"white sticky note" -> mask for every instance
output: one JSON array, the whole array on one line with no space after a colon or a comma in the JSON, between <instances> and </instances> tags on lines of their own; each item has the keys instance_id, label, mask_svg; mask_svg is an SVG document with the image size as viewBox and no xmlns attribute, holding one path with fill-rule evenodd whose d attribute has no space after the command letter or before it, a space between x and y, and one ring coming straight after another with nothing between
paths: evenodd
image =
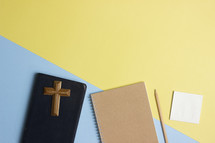
<instances>
[{"instance_id":1,"label":"white sticky note","mask_svg":"<svg viewBox=\"0 0 215 143\"><path fill-rule=\"evenodd\" d=\"M171 111L170 120L182 121L185 122L194 123L198 124L200 120L201 109L202 105L203 96L201 95L192 94L180 92L175 91L173 97L172 106Z\"/></svg>"}]
</instances>

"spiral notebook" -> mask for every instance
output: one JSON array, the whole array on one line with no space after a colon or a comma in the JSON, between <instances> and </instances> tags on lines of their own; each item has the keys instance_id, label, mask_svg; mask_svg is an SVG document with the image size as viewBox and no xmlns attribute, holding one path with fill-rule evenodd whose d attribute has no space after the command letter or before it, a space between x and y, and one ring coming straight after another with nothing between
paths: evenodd
<instances>
[{"instance_id":1,"label":"spiral notebook","mask_svg":"<svg viewBox=\"0 0 215 143\"><path fill-rule=\"evenodd\" d=\"M130 85L105 91L97 93L91 94L93 105L102 142L107 143L158 143L158 141L155 129L151 111L146 90L144 82L134 84Z\"/></svg>"}]
</instances>

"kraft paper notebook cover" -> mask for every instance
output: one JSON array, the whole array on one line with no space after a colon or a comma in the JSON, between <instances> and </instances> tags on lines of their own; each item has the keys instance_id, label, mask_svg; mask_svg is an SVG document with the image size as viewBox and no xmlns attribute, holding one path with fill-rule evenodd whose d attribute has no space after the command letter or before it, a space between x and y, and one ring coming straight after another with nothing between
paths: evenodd
<instances>
[{"instance_id":1,"label":"kraft paper notebook cover","mask_svg":"<svg viewBox=\"0 0 215 143\"><path fill-rule=\"evenodd\" d=\"M122 87L101 92L97 93L91 95L98 125L101 138L102 142L107 143L158 143L158 141L155 129L151 111L146 90L145 85L142 81L141 83L138 83Z\"/></svg>"}]
</instances>

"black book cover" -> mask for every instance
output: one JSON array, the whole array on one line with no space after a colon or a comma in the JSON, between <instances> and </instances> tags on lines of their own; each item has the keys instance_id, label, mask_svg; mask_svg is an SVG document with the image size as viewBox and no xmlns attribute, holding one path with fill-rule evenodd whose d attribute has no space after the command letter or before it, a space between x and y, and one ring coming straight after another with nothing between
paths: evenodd
<instances>
[{"instance_id":1,"label":"black book cover","mask_svg":"<svg viewBox=\"0 0 215 143\"><path fill-rule=\"evenodd\" d=\"M42 74L36 74L35 81L32 93L32 95L25 124L21 141L21 143L73 143L75 136L78 123L83 102L85 94L86 88L86 84L78 82L64 79L48 75ZM64 90L69 92L69 94L65 96L60 96L59 107L59 115L57 116L52 114L53 108L53 95L46 95L44 91L46 87L55 89L55 82L61 82L61 86L60 88Z\"/></svg>"}]
</instances>

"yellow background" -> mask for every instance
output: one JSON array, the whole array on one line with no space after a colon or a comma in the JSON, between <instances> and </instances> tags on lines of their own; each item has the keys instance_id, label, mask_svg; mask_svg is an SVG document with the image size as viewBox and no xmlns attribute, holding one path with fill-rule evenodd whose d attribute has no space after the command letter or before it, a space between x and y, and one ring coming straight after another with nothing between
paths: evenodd
<instances>
[{"instance_id":1,"label":"yellow background","mask_svg":"<svg viewBox=\"0 0 215 143\"><path fill-rule=\"evenodd\" d=\"M5 37L59 66L80 77L102 89L107 89L140 81L145 81L147 87L154 118L158 118L156 106L153 94L153 90L156 88L159 94L165 122L169 125L189 136L203 143L210 143L214 141L215 125L215 96L214 94L215 82L215 1L213 0L99 0L0 0L0 34ZM200 124L194 124L174 121L170 121L169 117L173 90L204 95Z\"/></svg>"}]
</instances>

